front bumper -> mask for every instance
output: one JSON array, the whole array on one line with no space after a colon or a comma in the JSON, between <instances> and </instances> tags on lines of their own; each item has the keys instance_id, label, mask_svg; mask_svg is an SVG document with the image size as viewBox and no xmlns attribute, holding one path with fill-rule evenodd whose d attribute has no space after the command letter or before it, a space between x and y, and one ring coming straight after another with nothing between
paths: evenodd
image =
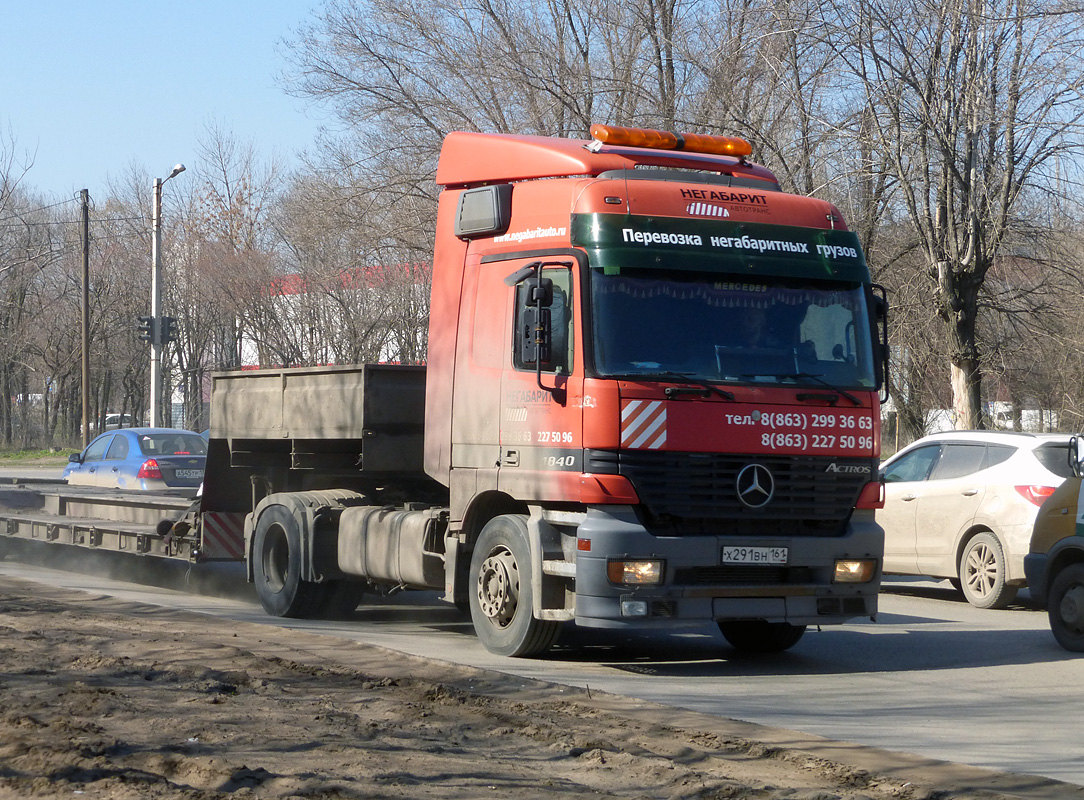
<instances>
[{"instance_id":1,"label":"front bumper","mask_svg":"<svg viewBox=\"0 0 1084 800\"><path fill-rule=\"evenodd\" d=\"M576 533L580 541L588 540L590 549L577 552L575 622L583 627L662 626L718 620L761 620L799 625L838 624L857 617L872 617L876 615L883 549L883 530L874 522L872 512L855 512L844 536L732 537L713 535L683 536L656 536L646 531L630 507L592 507ZM665 563L663 583L650 586L616 586L607 579L607 564L610 558L663 559ZM721 564L722 546L788 547L788 564L773 567ZM877 567L873 580L860 584L832 583L836 560L846 558L875 559Z\"/></svg>"}]
</instances>

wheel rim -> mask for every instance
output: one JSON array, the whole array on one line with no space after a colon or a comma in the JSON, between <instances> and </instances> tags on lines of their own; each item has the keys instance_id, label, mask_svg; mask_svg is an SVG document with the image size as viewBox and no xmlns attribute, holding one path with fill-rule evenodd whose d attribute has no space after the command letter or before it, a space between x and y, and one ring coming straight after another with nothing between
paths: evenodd
<instances>
[{"instance_id":1,"label":"wheel rim","mask_svg":"<svg viewBox=\"0 0 1084 800\"><path fill-rule=\"evenodd\" d=\"M998 561L991 547L983 542L969 550L966 560L965 571L965 583L973 595L984 598L990 595L996 585L999 575L999 568Z\"/></svg>"},{"instance_id":2,"label":"wheel rim","mask_svg":"<svg viewBox=\"0 0 1084 800\"><path fill-rule=\"evenodd\" d=\"M1059 616L1066 628L1076 635L1084 635L1084 585L1077 584L1063 594L1058 609Z\"/></svg>"},{"instance_id":3,"label":"wheel rim","mask_svg":"<svg viewBox=\"0 0 1084 800\"><path fill-rule=\"evenodd\" d=\"M262 562L266 585L274 592L279 592L285 587L288 576L289 548L285 531L278 525L269 527L265 535Z\"/></svg>"},{"instance_id":4,"label":"wheel rim","mask_svg":"<svg viewBox=\"0 0 1084 800\"><path fill-rule=\"evenodd\" d=\"M502 547L493 551L483 563L478 575L477 593L480 609L487 619L495 625L502 628L510 624L515 614L518 603L520 589L518 567L514 557L508 549Z\"/></svg>"}]
</instances>

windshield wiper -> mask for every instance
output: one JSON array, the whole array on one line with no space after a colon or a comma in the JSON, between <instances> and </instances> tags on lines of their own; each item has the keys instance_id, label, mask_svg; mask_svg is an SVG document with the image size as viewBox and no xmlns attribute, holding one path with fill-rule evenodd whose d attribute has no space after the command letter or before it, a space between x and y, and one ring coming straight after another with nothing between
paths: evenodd
<instances>
[{"instance_id":1,"label":"windshield wiper","mask_svg":"<svg viewBox=\"0 0 1084 800\"><path fill-rule=\"evenodd\" d=\"M825 381L819 375L805 372L799 372L795 373L773 375L776 379L783 380L787 379L811 381L825 387L850 401L856 406L861 406L862 402L852 394Z\"/></svg>"},{"instance_id":2,"label":"windshield wiper","mask_svg":"<svg viewBox=\"0 0 1084 800\"><path fill-rule=\"evenodd\" d=\"M736 399L734 394L690 373L682 373L670 371L660 371L658 372L630 373L609 376L609 377L630 379L649 378L662 378L696 385L727 400L732 401ZM666 391L668 397L671 396L673 387L668 387Z\"/></svg>"}]
</instances>

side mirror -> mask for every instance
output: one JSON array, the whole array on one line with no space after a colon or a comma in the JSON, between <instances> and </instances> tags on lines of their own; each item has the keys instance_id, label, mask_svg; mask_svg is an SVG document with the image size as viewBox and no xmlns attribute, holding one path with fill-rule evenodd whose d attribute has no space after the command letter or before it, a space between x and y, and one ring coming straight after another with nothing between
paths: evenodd
<instances>
[{"instance_id":1,"label":"side mirror","mask_svg":"<svg viewBox=\"0 0 1084 800\"><path fill-rule=\"evenodd\" d=\"M558 266L572 269L573 263L557 261L549 262L535 261L504 278L505 285L514 286L523 283L522 311L518 330L520 363L525 364L534 364L539 388L551 394L555 401L563 405L566 401L566 390L562 387L544 385L542 381L542 369L552 365L552 350L553 328L551 318L551 308L554 298L553 280L541 277L545 266Z\"/></svg>"},{"instance_id":2,"label":"side mirror","mask_svg":"<svg viewBox=\"0 0 1084 800\"><path fill-rule=\"evenodd\" d=\"M1070 439L1068 451L1068 462L1074 476L1078 478L1084 477L1084 440L1080 435L1075 435Z\"/></svg>"},{"instance_id":3,"label":"side mirror","mask_svg":"<svg viewBox=\"0 0 1084 800\"><path fill-rule=\"evenodd\" d=\"M872 326L875 366L882 404L888 400L888 389L890 380L889 367L890 348L888 337L888 313L887 290L879 284L872 284L867 292L871 302Z\"/></svg>"},{"instance_id":4,"label":"side mirror","mask_svg":"<svg viewBox=\"0 0 1084 800\"><path fill-rule=\"evenodd\" d=\"M71 453L68 459L69 463L82 463L81 454L79 453Z\"/></svg>"},{"instance_id":5,"label":"side mirror","mask_svg":"<svg viewBox=\"0 0 1084 800\"><path fill-rule=\"evenodd\" d=\"M549 366L551 359L552 325L550 308L529 306L523 309L522 321L520 361L525 364L536 364L542 366Z\"/></svg>"},{"instance_id":6,"label":"side mirror","mask_svg":"<svg viewBox=\"0 0 1084 800\"><path fill-rule=\"evenodd\" d=\"M536 275L525 279L523 290L526 294L526 304L521 315L520 348L520 361L525 364L536 364L539 369L550 366L551 360L552 327L550 306L553 302L553 281L548 278L540 278Z\"/></svg>"}]
</instances>

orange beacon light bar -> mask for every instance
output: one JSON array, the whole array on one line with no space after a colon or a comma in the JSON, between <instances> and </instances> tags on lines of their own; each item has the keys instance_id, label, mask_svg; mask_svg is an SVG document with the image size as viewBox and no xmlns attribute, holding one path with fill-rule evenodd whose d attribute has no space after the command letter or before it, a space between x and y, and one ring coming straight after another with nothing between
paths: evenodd
<instances>
[{"instance_id":1,"label":"orange beacon light bar","mask_svg":"<svg viewBox=\"0 0 1084 800\"><path fill-rule=\"evenodd\" d=\"M597 141L604 144L674 150L740 157L750 156L752 150L751 144L742 138L713 135L693 134L677 134L667 131L595 124L590 129L591 136Z\"/></svg>"}]
</instances>

